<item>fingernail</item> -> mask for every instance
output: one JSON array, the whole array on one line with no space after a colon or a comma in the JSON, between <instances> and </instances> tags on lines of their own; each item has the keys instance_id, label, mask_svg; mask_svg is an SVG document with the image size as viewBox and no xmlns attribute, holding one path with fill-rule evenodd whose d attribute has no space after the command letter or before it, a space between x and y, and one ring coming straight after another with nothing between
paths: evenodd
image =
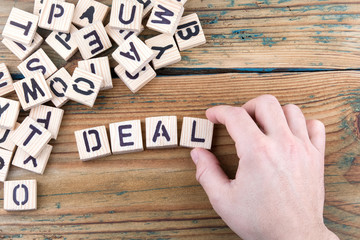
<instances>
[{"instance_id":1,"label":"fingernail","mask_svg":"<svg viewBox=\"0 0 360 240\"><path fill-rule=\"evenodd\" d=\"M190 154L192 159L195 164L197 164L199 157L197 149L193 149Z\"/></svg>"}]
</instances>

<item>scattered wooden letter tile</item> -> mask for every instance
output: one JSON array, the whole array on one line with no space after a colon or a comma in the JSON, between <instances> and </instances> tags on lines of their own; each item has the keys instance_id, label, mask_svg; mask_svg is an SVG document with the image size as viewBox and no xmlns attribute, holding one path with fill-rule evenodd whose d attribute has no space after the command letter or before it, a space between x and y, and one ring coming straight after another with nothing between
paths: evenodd
<instances>
[{"instance_id":1,"label":"scattered wooden letter tile","mask_svg":"<svg viewBox=\"0 0 360 240\"><path fill-rule=\"evenodd\" d=\"M52 96L49 88L47 84L43 75L39 72L35 72L33 76L24 79L13 84L16 93L18 97L22 107L25 111L51 100Z\"/></svg>"},{"instance_id":2,"label":"scattered wooden letter tile","mask_svg":"<svg viewBox=\"0 0 360 240\"><path fill-rule=\"evenodd\" d=\"M177 130L177 116L162 116L160 117L150 117L145 119L146 131L146 147L150 149L155 148L164 148L175 147L178 145Z\"/></svg>"},{"instance_id":3,"label":"scattered wooden letter tile","mask_svg":"<svg viewBox=\"0 0 360 240\"><path fill-rule=\"evenodd\" d=\"M108 25L107 24L105 28L107 33L113 40L114 40L116 44L120 46L121 45L131 36L133 35L138 36L144 29L143 25L142 27L141 25L141 31L139 32L129 31L125 30L121 30L113 28Z\"/></svg>"},{"instance_id":4,"label":"scattered wooden letter tile","mask_svg":"<svg viewBox=\"0 0 360 240\"><path fill-rule=\"evenodd\" d=\"M154 5L154 1L156 0L138 0L136 1L143 5L143 11L142 18L146 17L150 12Z\"/></svg>"},{"instance_id":5,"label":"scattered wooden letter tile","mask_svg":"<svg viewBox=\"0 0 360 240\"><path fill-rule=\"evenodd\" d=\"M7 48L21 60L23 60L25 59L36 50L39 48L43 41L43 39L37 32L30 46L26 46L22 44L6 38L3 39L2 42Z\"/></svg>"},{"instance_id":6,"label":"scattered wooden letter tile","mask_svg":"<svg viewBox=\"0 0 360 240\"><path fill-rule=\"evenodd\" d=\"M183 17L182 17L180 22L177 28L177 33L176 31L175 37L179 47L180 51L186 50L206 43L206 39L203 31L198 17L196 13L194 13Z\"/></svg>"},{"instance_id":7,"label":"scattered wooden letter tile","mask_svg":"<svg viewBox=\"0 0 360 240\"><path fill-rule=\"evenodd\" d=\"M104 19L108 12L110 8L106 5L96 1L92 0L79 0L76 6L74 15L72 20L74 24L80 27L84 27L88 25L96 22L99 21L103 22Z\"/></svg>"},{"instance_id":8,"label":"scattered wooden letter tile","mask_svg":"<svg viewBox=\"0 0 360 240\"><path fill-rule=\"evenodd\" d=\"M14 91L13 85L13 81L11 76L5 64L6 63L1 63L0 66L0 96L3 96L13 91Z\"/></svg>"},{"instance_id":9,"label":"scattered wooden letter tile","mask_svg":"<svg viewBox=\"0 0 360 240\"><path fill-rule=\"evenodd\" d=\"M106 55L105 57L96 58L87 60L79 61L78 63L78 67L85 70L97 75L103 77L103 80L101 85L100 90L105 90L113 88L112 78L110 68L109 59Z\"/></svg>"},{"instance_id":10,"label":"scattered wooden letter tile","mask_svg":"<svg viewBox=\"0 0 360 240\"><path fill-rule=\"evenodd\" d=\"M2 149L0 147L0 182L2 182L6 181L6 180L8 173L9 168L11 163L11 160L13 152L8 150Z\"/></svg>"},{"instance_id":11,"label":"scattered wooden letter tile","mask_svg":"<svg viewBox=\"0 0 360 240\"><path fill-rule=\"evenodd\" d=\"M39 72L43 74L45 79L49 77L58 70L57 69L57 68L51 60L47 55L41 47L39 50L38 50L29 57L19 65L18 66L19 71L26 77L30 77L34 75L35 72Z\"/></svg>"},{"instance_id":12,"label":"scattered wooden letter tile","mask_svg":"<svg viewBox=\"0 0 360 240\"><path fill-rule=\"evenodd\" d=\"M51 133L30 117L26 117L20 125L14 132L10 139L20 148L33 157L37 157L45 146L50 141L51 137Z\"/></svg>"},{"instance_id":13,"label":"scattered wooden letter tile","mask_svg":"<svg viewBox=\"0 0 360 240\"><path fill-rule=\"evenodd\" d=\"M74 26L72 24L70 28L70 33L57 32L53 31L45 40L47 44L51 47L66 61L70 59L78 50L78 46L76 41L73 36L74 33L79 30Z\"/></svg>"},{"instance_id":14,"label":"scattered wooden letter tile","mask_svg":"<svg viewBox=\"0 0 360 240\"><path fill-rule=\"evenodd\" d=\"M29 116L40 124L51 133L51 137L56 140L59 131L63 116L64 112L64 110L59 108L50 107L50 106L41 105L32 109L31 110Z\"/></svg>"},{"instance_id":15,"label":"scattered wooden letter tile","mask_svg":"<svg viewBox=\"0 0 360 240\"><path fill-rule=\"evenodd\" d=\"M159 35L151 38L145 41L146 45L152 49L157 54L155 57L152 61L155 70L181 61L181 56L174 39L173 37L165 34L161 34Z\"/></svg>"},{"instance_id":16,"label":"scattered wooden letter tile","mask_svg":"<svg viewBox=\"0 0 360 240\"><path fill-rule=\"evenodd\" d=\"M20 110L20 103L17 101L11 100L6 98L0 97L0 128L11 129L15 128L16 123Z\"/></svg>"},{"instance_id":17,"label":"scattered wooden letter tile","mask_svg":"<svg viewBox=\"0 0 360 240\"><path fill-rule=\"evenodd\" d=\"M109 23L110 27L123 30L133 31L140 32L143 13L143 4L140 3L134 0L113 0L112 3L110 21Z\"/></svg>"},{"instance_id":18,"label":"scattered wooden letter tile","mask_svg":"<svg viewBox=\"0 0 360 240\"><path fill-rule=\"evenodd\" d=\"M132 121L128 121L113 123L109 124L110 129L110 133L111 147L113 154L122 154L126 153L143 151L143 142L142 137L141 124L140 120L134 120Z\"/></svg>"},{"instance_id":19,"label":"scattered wooden letter tile","mask_svg":"<svg viewBox=\"0 0 360 240\"><path fill-rule=\"evenodd\" d=\"M69 33L75 7L75 5L71 3L55 0L48 0L44 2L41 12L39 20L39 27L49 30L62 32L65 33Z\"/></svg>"},{"instance_id":20,"label":"scattered wooden letter tile","mask_svg":"<svg viewBox=\"0 0 360 240\"><path fill-rule=\"evenodd\" d=\"M38 174L43 174L50 156L53 147L52 146L47 144L44 148L36 158L31 156L21 149L19 148L17 149L14 157L12 163L12 165L28 170L34 172Z\"/></svg>"},{"instance_id":21,"label":"scattered wooden letter tile","mask_svg":"<svg viewBox=\"0 0 360 240\"><path fill-rule=\"evenodd\" d=\"M4 210L9 211L33 210L37 209L37 185L36 180L19 180L15 181L4 181Z\"/></svg>"},{"instance_id":22,"label":"scattered wooden letter tile","mask_svg":"<svg viewBox=\"0 0 360 240\"><path fill-rule=\"evenodd\" d=\"M111 42L107 34L104 26L101 21L98 21L93 24L89 25L74 33L74 36L79 48L79 50L83 58L84 59L88 59L95 56L108 49L112 46Z\"/></svg>"},{"instance_id":23,"label":"scattered wooden letter tile","mask_svg":"<svg viewBox=\"0 0 360 240\"><path fill-rule=\"evenodd\" d=\"M91 128L75 131L75 135L77 146L81 160L85 161L89 160L104 157L112 154L111 153L108 137L105 126L101 126L97 127Z\"/></svg>"},{"instance_id":24,"label":"scattered wooden letter tile","mask_svg":"<svg viewBox=\"0 0 360 240\"><path fill-rule=\"evenodd\" d=\"M87 71L79 68L76 68L73 74L71 82L66 91L65 96L70 99L85 105L91 107L93 106L99 91L103 78L99 76Z\"/></svg>"},{"instance_id":25,"label":"scattered wooden letter tile","mask_svg":"<svg viewBox=\"0 0 360 240\"><path fill-rule=\"evenodd\" d=\"M49 87L51 92L52 98L51 100L54 105L59 108L65 104L69 99L65 96L65 93L71 81L71 76L64 67L63 67L54 74L49 78L46 81Z\"/></svg>"},{"instance_id":26,"label":"scattered wooden letter tile","mask_svg":"<svg viewBox=\"0 0 360 240\"><path fill-rule=\"evenodd\" d=\"M184 117L183 120L181 136L180 142L180 146L193 148L198 147L208 149L210 150L211 148L213 133L214 124L208 120L199 118Z\"/></svg>"},{"instance_id":27,"label":"scattered wooden letter tile","mask_svg":"<svg viewBox=\"0 0 360 240\"><path fill-rule=\"evenodd\" d=\"M37 30L38 22L39 17L38 16L19 9L14 7L13 7L10 14L2 33L3 37L5 37L17 42L25 45L30 46Z\"/></svg>"},{"instance_id":28,"label":"scattered wooden letter tile","mask_svg":"<svg viewBox=\"0 0 360 240\"><path fill-rule=\"evenodd\" d=\"M128 71L131 75L135 75L137 73L145 66L155 57L156 53L154 52L144 43L136 36L133 35L114 51L112 55L114 59Z\"/></svg>"},{"instance_id":29,"label":"scattered wooden letter tile","mask_svg":"<svg viewBox=\"0 0 360 240\"><path fill-rule=\"evenodd\" d=\"M184 11L182 4L175 1L163 0L156 0L147 24L147 27L153 30L170 35L174 35L174 34Z\"/></svg>"},{"instance_id":30,"label":"scattered wooden letter tile","mask_svg":"<svg viewBox=\"0 0 360 240\"><path fill-rule=\"evenodd\" d=\"M114 70L119 77L130 90L134 93L138 91L143 87L149 82L156 77L156 73L151 67L148 63L140 72L134 75L129 74L121 65L118 65Z\"/></svg>"},{"instance_id":31,"label":"scattered wooden letter tile","mask_svg":"<svg viewBox=\"0 0 360 240\"><path fill-rule=\"evenodd\" d=\"M2 148L12 152L14 152L15 148L16 145L11 141L11 136L12 136L14 132L20 124L21 123L16 122L14 129L8 129L0 128L0 148Z\"/></svg>"}]
</instances>

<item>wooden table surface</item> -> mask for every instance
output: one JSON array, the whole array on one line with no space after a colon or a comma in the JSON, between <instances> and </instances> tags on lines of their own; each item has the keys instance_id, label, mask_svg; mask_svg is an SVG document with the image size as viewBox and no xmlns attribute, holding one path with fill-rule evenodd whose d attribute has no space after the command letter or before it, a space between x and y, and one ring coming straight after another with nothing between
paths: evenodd
<instances>
[{"instance_id":1,"label":"wooden table surface","mask_svg":"<svg viewBox=\"0 0 360 240\"><path fill-rule=\"evenodd\" d=\"M13 239L239 239L213 210L203 190L195 178L195 167L189 156L190 149L180 148L161 150L146 150L140 153L110 156L102 159L86 162L80 162L73 132L80 129L102 125L125 120L141 119L143 129L145 117L164 115L178 115L179 133L183 116L204 117L205 109L221 104L239 106L250 99L262 94L274 94L282 104L293 103L301 107L307 118L318 118L326 124L327 141L325 177L326 195L324 218L326 225L342 239L360 239L360 143L360 1L353 0L188 0L185 14L196 12L199 16L203 26L207 41L205 45L182 52L182 61L170 67L157 71L158 76L136 94L132 94L119 79L113 78L114 88L100 93L93 108L70 102L63 107L65 113L58 139L51 142L54 147L44 175L37 175L12 166L7 180L24 179L38 179L38 210L26 212L7 212L0 208L0 238ZM233 142L223 126L215 126L213 149L229 176L234 177L238 162ZM0 15L0 33L13 6L32 12L33 0L1 0ZM7 64L15 79L22 79L16 67L21 62L0 43L0 61ZM47 45L43 44L43 48L59 69L64 65L71 73L80 58L79 52L66 63ZM0 184L0 205L3 206L3 184ZM155 33L146 30L142 35L146 38ZM115 47L101 55L110 55ZM41 36L46 36L48 31L40 31ZM28 112L22 112L20 118L27 116ZM111 0L104 0L106 4L111 5ZM111 58L111 66L116 66Z\"/></svg>"}]
</instances>

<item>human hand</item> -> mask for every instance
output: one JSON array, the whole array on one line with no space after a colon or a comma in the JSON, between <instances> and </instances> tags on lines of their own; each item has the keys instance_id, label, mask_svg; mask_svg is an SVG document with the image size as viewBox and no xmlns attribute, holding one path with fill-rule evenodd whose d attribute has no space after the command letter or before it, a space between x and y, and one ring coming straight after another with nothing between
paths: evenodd
<instances>
[{"instance_id":1,"label":"human hand","mask_svg":"<svg viewBox=\"0 0 360 240\"><path fill-rule=\"evenodd\" d=\"M247 240L252 239L280 239L300 240L338 239L336 235L329 231L323 223L324 189L324 170L325 130L324 126L319 120L306 120L300 109L294 105L281 106L275 97L268 95L263 95L248 102L242 107L218 106L207 110L206 115L211 122L224 124L235 143L239 164L235 179L231 181L225 174L215 156L207 150L198 148L191 151L191 156L197 168L196 177L205 190L214 209L231 229L242 238Z\"/></svg>"}]
</instances>

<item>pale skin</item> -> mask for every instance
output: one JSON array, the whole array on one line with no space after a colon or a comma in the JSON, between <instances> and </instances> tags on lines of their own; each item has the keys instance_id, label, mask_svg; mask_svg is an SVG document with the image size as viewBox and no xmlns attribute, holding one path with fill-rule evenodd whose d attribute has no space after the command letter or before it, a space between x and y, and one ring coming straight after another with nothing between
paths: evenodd
<instances>
[{"instance_id":1,"label":"pale skin","mask_svg":"<svg viewBox=\"0 0 360 240\"><path fill-rule=\"evenodd\" d=\"M323 211L325 194L324 189L325 126L318 120L306 120L301 110L296 105L286 105L282 107L276 98L270 95L264 95L249 101L241 107L219 106L207 110L206 115L208 119L214 123L224 124L231 137L235 142L239 163L235 179L229 179L222 169L218 160L212 153L204 149L197 148L192 150L191 156L196 166L196 177L205 190L213 207L223 220L237 235L246 240L284 240L302 240L339 239L335 234L328 230L323 221Z\"/></svg>"}]
</instances>

